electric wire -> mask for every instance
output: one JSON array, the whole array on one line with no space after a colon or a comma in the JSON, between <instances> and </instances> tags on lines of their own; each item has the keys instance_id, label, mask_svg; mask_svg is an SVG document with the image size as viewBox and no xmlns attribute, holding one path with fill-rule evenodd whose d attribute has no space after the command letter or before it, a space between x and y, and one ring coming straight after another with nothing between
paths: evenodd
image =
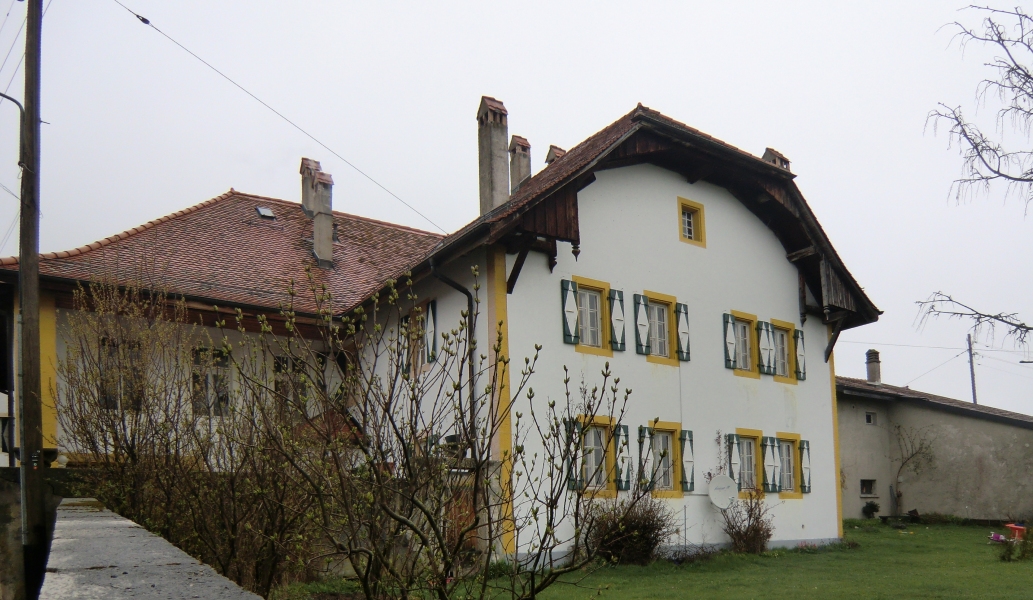
<instances>
[{"instance_id":1,"label":"electric wire","mask_svg":"<svg viewBox=\"0 0 1033 600\"><path fill-rule=\"evenodd\" d=\"M931 349L962 350L967 350L967 348L959 347L935 346L924 345L902 344L877 342L840 340L836 343L859 344L877 346L902 347L914 348ZM988 348L979 349L980 352L1001 352L1022 354L1025 352L1021 350L995 349Z\"/></svg>"},{"instance_id":2,"label":"electric wire","mask_svg":"<svg viewBox=\"0 0 1033 600\"><path fill-rule=\"evenodd\" d=\"M1033 377L1031 377L991 366L985 365L980 365L980 369L988 369L994 371L1011 375L1020 378L1033 380Z\"/></svg>"},{"instance_id":3,"label":"electric wire","mask_svg":"<svg viewBox=\"0 0 1033 600\"><path fill-rule=\"evenodd\" d=\"M950 362L968 352L966 349L940 364L927 371L903 384L904 387L908 386L909 384L926 375L936 370Z\"/></svg>"},{"instance_id":4,"label":"electric wire","mask_svg":"<svg viewBox=\"0 0 1033 600\"><path fill-rule=\"evenodd\" d=\"M2 23L0 23L0 35L2 32L5 27L16 0L11 0L9 7L6 12Z\"/></svg>"},{"instance_id":5,"label":"electric wire","mask_svg":"<svg viewBox=\"0 0 1033 600\"><path fill-rule=\"evenodd\" d=\"M20 207L14 217L3 238L0 242L0 253L2 253L5 248L7 243L11 237L14 230L15 226L18 222L20 214Z\"/></svg>"},{"instance_id":6,"label":"electric wire","mask_svg":"<svg viewBox=\"0 0 1033 600\"><path fill-rule=\"evenodd\" d=\"M17 64L7 85L4 90L4 93L7 94L24 60L25 56L24 52L23 52ZM45 17L53 0L48 0L43 12L43 16ZM17 40L17 36L12 44L12 50ZM0 105L4 102L5 98L0 98ZM22 27L24 27L26 21L23 21ZM21 30L20 28L19 33L20 35ZM10 49L8 53L10 55Z\"/></svg>"},{"instance_id":7,"label":"electric wire","mask_svg":"<svg viewBox=\"0 0 1033 600\"><path fill-rule=\"evenodd\" d=\"M358 173L407 207L443 233L447 233L442 227L349 161L304 129L225 74L158 28L146 18L130 9L118 0L112 0L117 4L133 15L143 24L153 29L174 44L189 54L269 110L307 137L342 161Z\"/></svg>"},{"instance_id":8,"label":"electric wire","mask_svg":"<svg viewBox=\"0 0 1033 600\"><path fill-rule=\"evenodd\" d=\"M17 44L17 42L24 28L27 19L23 19L22 23L12 42L11 46L8 51L2 63L0 63L0 73L2 70L6 64L14 48Z\"/></svg>"},{"instance_id":9,"label":"electric wire","mask_svg":"<svg viewBox=\"0 0 1033 600\"><path fill-rule=\"evenodd\" d=\"M4 184L0 183L0 189L2 189L15 198L15 199L20 201L20 197Z\"/></svg>"}]
</instances>

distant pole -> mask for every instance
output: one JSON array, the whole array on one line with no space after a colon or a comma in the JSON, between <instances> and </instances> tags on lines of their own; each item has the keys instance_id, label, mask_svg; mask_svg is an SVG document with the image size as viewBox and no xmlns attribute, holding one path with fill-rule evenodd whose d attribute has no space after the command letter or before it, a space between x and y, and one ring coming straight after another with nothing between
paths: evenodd
<instances>
[{"instance_id":1,"label":"distant pole","mask_svg":"<svg viewBox=\"0 0 1033 600\"><path fill-rule=\"evenodd\" d=\"M22 170L19 263L19 283L21 328L20 343L20 359L22 375L18 397L20 407L19 416L21 475L22 537L24 555L25 579L25 595L28 600L37 600L43 579L46 544L46 531L42 471L43 467L39 311L39 248L40 120L42 0L27 0L24 107L21 145Z\"/></svg>"},{"instance_id":2,"label":"distant pole","mask_svg":"<svg viewBox=\"0 0 1033 600\"><path fill-rule=\"evenodd\" d=\"M973 351L971 334L967 334L967 342L970 372L972 395L973 404L978 404L976 390Z\"/></svg>"}]
</instances>

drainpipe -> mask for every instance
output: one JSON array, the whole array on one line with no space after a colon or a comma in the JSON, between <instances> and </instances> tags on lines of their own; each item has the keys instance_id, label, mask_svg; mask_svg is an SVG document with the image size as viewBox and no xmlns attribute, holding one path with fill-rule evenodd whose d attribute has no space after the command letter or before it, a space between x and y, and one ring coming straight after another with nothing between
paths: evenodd
<instances>
[{"instance_id":1,"label":"drainpipe","mask_svg":"<svg viewBox=\"0 0 1033 600\"><path fill-rule=\"evenodd\" d=\"M475 368L476 346L475 328L476 324L475 311L475 300L472 291L438 271L438 266L434 258L430 258L430 265L431 271L434 277L466 296L468 307L467 313L468 345L468 379L469 391L468 395L470 406L471 429L476 426L475 415L475 406L474 399L476 390L475 381Z\"/></svg>"}]
</instances>

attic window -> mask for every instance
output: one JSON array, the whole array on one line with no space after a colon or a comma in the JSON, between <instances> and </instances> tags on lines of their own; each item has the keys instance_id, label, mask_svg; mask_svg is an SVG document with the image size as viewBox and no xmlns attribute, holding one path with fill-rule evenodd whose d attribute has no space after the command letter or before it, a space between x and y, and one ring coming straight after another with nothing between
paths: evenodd
<instances>
[{"instance_id":1,"label":"attic window","mask_svg":"<svg viewBox=\"0 0 1033 600\"><path fill-rule=\"evenodd\" d=\"M256 210L259 216L264 219L275 219L275 215L271 209L267 207L256 207Z\"/></svg>"}]
</instances>

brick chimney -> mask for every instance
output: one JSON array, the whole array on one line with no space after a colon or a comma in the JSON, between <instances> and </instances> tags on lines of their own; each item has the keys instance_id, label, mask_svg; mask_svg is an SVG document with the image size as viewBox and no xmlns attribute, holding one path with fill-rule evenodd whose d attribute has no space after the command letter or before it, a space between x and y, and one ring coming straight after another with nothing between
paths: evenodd
<instances>
[{"instance_id":1,"label":"brick chimney","mask_svg":"<svg viewBox=\"0 0 1033 600\"><path fill-rule=\"evenodd\" d=\"M508 113L502 102L491 97L483 96L477 112L478 132L480 214L485 214L508 200L510 193L509 179L508 134Z\"/></svg>"},{"instance_id":2,"label":"brick chimney","mask_svg":"<svg viewBox=\"0 0 1033 600\"><path fill-rule=\"evenodd\" d=\"M322 172L320 162L302 157L300 171L302 178L302 208L306 215L313 219L313 253L320 268L331 268L333 264L333 252L334 222L332 214L332 190L333 182L331 174Z\"/></svg>"},{"instance_id":3,"label":"brick chimney","mask_svg":"<svg viewBox=\"0 0 1033 600\"><path fill-rule=\"evenodd\" d=\"M531 175L530 145L526 138L514 134L509 147L510 159L511 194L515 194L520 187Z\"/></svg>"},{"instance_id":4,"label":"brick chimney","mask_svg":"<svg viewBox=\"0 0 1033 600\"><path fill-rule=\"evenodd\" d=\"M881 385L881 364L879 352L873 349L869 349L866 353L867 382L874 385Z\"/></svg>"}]
</instances>

